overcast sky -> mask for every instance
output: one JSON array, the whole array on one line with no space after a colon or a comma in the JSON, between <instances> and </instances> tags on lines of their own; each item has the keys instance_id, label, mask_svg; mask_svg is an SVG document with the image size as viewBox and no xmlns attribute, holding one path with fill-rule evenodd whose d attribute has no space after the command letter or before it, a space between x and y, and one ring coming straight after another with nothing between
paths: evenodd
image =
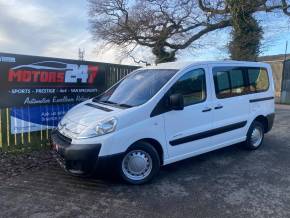
<instances>
[{"instance_id":1,"label":"overcast sky","mask_svg":"<svg viewBox=\"0 0 290 218\"><path fill-rule=\"evenodd\" d=\"M85 57L86 60L110 62L118 63L120 54L119 50L100 51L98 43L92 40L88 27L87 4L86 0L0 0L0 52L14 53L65 58L78 59L78 48L84 48L86 52ZM286 40L290 41L289 18L279 15L275 15L259 17L264 27L265 35L265 40L263 43L263 55L278 54L284 53ZM212 35L209 39L205 41L207 45L195 51L186 50L180 53L178 57L179 60L193 60L216 59L227 58L227 54L224 48L225 43L228 39L228 34L229 30L224 30ZM129 59L122 62L123 64L130 63Z\"/></svg>"}]
</instances>

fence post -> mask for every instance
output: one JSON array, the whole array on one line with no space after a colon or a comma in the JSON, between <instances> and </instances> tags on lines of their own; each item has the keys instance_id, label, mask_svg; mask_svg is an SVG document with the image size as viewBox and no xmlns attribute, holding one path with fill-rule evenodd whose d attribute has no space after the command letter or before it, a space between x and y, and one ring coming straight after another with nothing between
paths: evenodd
<instances>
[{"instance_id":1,"label":"fence post","mask_svg":"<svg viewBox=\"0 0 290 218\"><path fill-rule=\"evenodd\" d=\"M15 132L14 137L14 144L16 147L17 143L17 135ZM16 120L14 116L13 123L14 121L14 126L16 126ZM11 116L10 115L10 120L11 120ZM12 122L13 121L11 121L11 122ZM12 125L12 124L11 123L11 125Z\"/></svg>"},{"instance_id":2,"label":"fence post","mask_svg":"<svg viewBox=\"0 0 290 218\"><path fill-rule=\"evenodd\" d=\"M7 145L9 148L10 144L10 131L9 128L10 130L10 126L9 123L10 125L9 118L9 108L6 108L6 119L7 133L6 138L7 136Z\"/></svg>"}]
</instances>

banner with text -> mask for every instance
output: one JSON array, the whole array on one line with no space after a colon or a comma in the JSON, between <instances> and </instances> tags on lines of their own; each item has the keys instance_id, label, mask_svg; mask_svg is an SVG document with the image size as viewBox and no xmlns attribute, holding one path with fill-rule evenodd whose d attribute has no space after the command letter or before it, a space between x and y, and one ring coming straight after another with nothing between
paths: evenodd
<instances>
[{"instance_id":1,"label":"banner with text","mask_svg":"<svg viewBox=\"0 0 290 218\"><path fill-rule=\"evenodd\" d=\"M0 108L6 107L21 106L47 105L62 104L76 104L97 95L101 91L105 90L105 65L101 63L82 61L63 59L32 56L0 53Z\"/></svg>"}]
</instances>

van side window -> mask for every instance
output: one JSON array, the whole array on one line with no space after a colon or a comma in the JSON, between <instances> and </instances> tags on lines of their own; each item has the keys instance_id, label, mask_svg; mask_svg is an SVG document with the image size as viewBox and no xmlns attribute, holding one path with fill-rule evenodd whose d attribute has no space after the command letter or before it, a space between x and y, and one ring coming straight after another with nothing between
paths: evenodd
<instances>
[{"instance_id":1,"label":"van side window","mask_svg":"<svg viewBox=\"0 0 290 218\"><path fill-rule=\"evenodd\" d=\"M216 92L219 96L220 98L229 97L231 94L230 78L229 77L228 72L218 71L215 74L215 86Z\"/></svg>"},{"instance_id":2,"label":"van side window","mask_svg":"<svg viewBox=\"0 0 290 218\"><path fill-rule=\"evenodd\" d=\"M244 94L246 90L245 85L245 78L243 74L243 70L240 68L215 68L214 71L214 78L215 88L216 94L218 98L226 98L239 95Z\"/></svg>"},{"instance_id":3,"label":"van side window","mask_svg":"<svg viewBox=\"0 0 290 218\"><path fill-rule=\"evenodd\" d=\"M217 98L226 98L253 93L261 91L265 91L268 89L269 85L268 73L266 69L257 67L217 67L213 69L214 82L216 94Z\"/></svg>"},{"instance_id":4,"label":"van side window","mask_svg":"<svg viewBox=\"0 0 290 218\"><path fill-rule=\"evenodd\" d=\"M229 72L231 84L231 92L232 96L240 95L245 93L246 88L245 87L245 83L242 69L234 69Z\"/></svg>"},{"instance_id":5,"label":"van side window","mask_svg":"<svg viewBox=\"0 0 290 218\"><path fill-rule=\"evenodd\" d=\"M267 90L269 86L269 82L267 70L262 68L254 68L248 70L249 84L251 93L252 92L256 92L263 91Z\"/></svg>"},{"instance_id":6,"label":"van side window","mask_svg":"<svg viewBox=\"0 0 290 218\"><path fill-rule=\"evenodd\" d=\"M205 100L206 98L206 82L205 73L204 69L196 69L185 74L172 86L171 90L171 94L182 94L184 98L184 105L187 106L201 102Z\"/></svg>"}]
</instances>

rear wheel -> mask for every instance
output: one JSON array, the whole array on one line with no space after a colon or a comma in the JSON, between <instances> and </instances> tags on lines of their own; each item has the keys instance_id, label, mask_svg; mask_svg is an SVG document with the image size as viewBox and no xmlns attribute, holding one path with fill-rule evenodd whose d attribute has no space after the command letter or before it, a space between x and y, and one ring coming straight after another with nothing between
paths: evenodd
<instances>
[{"instance_id":1,"label":"rear wheel","mask_svg":"<svg viewBox=\"0 0 290 218\"><path fill-rule=\"evenodd\" d=\"M250 150L255 150L259 148L262 144L263 142L265 129L263 124L262 123L258 121L254 121L251 125L247 134L247 139L245 143L245 147Z\"/></svg>"},{"instance_id":2,"label":"rear wheel","mask_svg":"<svg viewBox=\"0 0 290 218\"><path fill-rule=\"evenodd\" d=\"M160 166L160 159L158 153L154 147L150 144L145 142L138 142L130 147L123 157L120 164L119 169L121 177L127 182L131 184L141 184L145 183L149 181L158 173Z\"/></svg>"}]
</instances>

